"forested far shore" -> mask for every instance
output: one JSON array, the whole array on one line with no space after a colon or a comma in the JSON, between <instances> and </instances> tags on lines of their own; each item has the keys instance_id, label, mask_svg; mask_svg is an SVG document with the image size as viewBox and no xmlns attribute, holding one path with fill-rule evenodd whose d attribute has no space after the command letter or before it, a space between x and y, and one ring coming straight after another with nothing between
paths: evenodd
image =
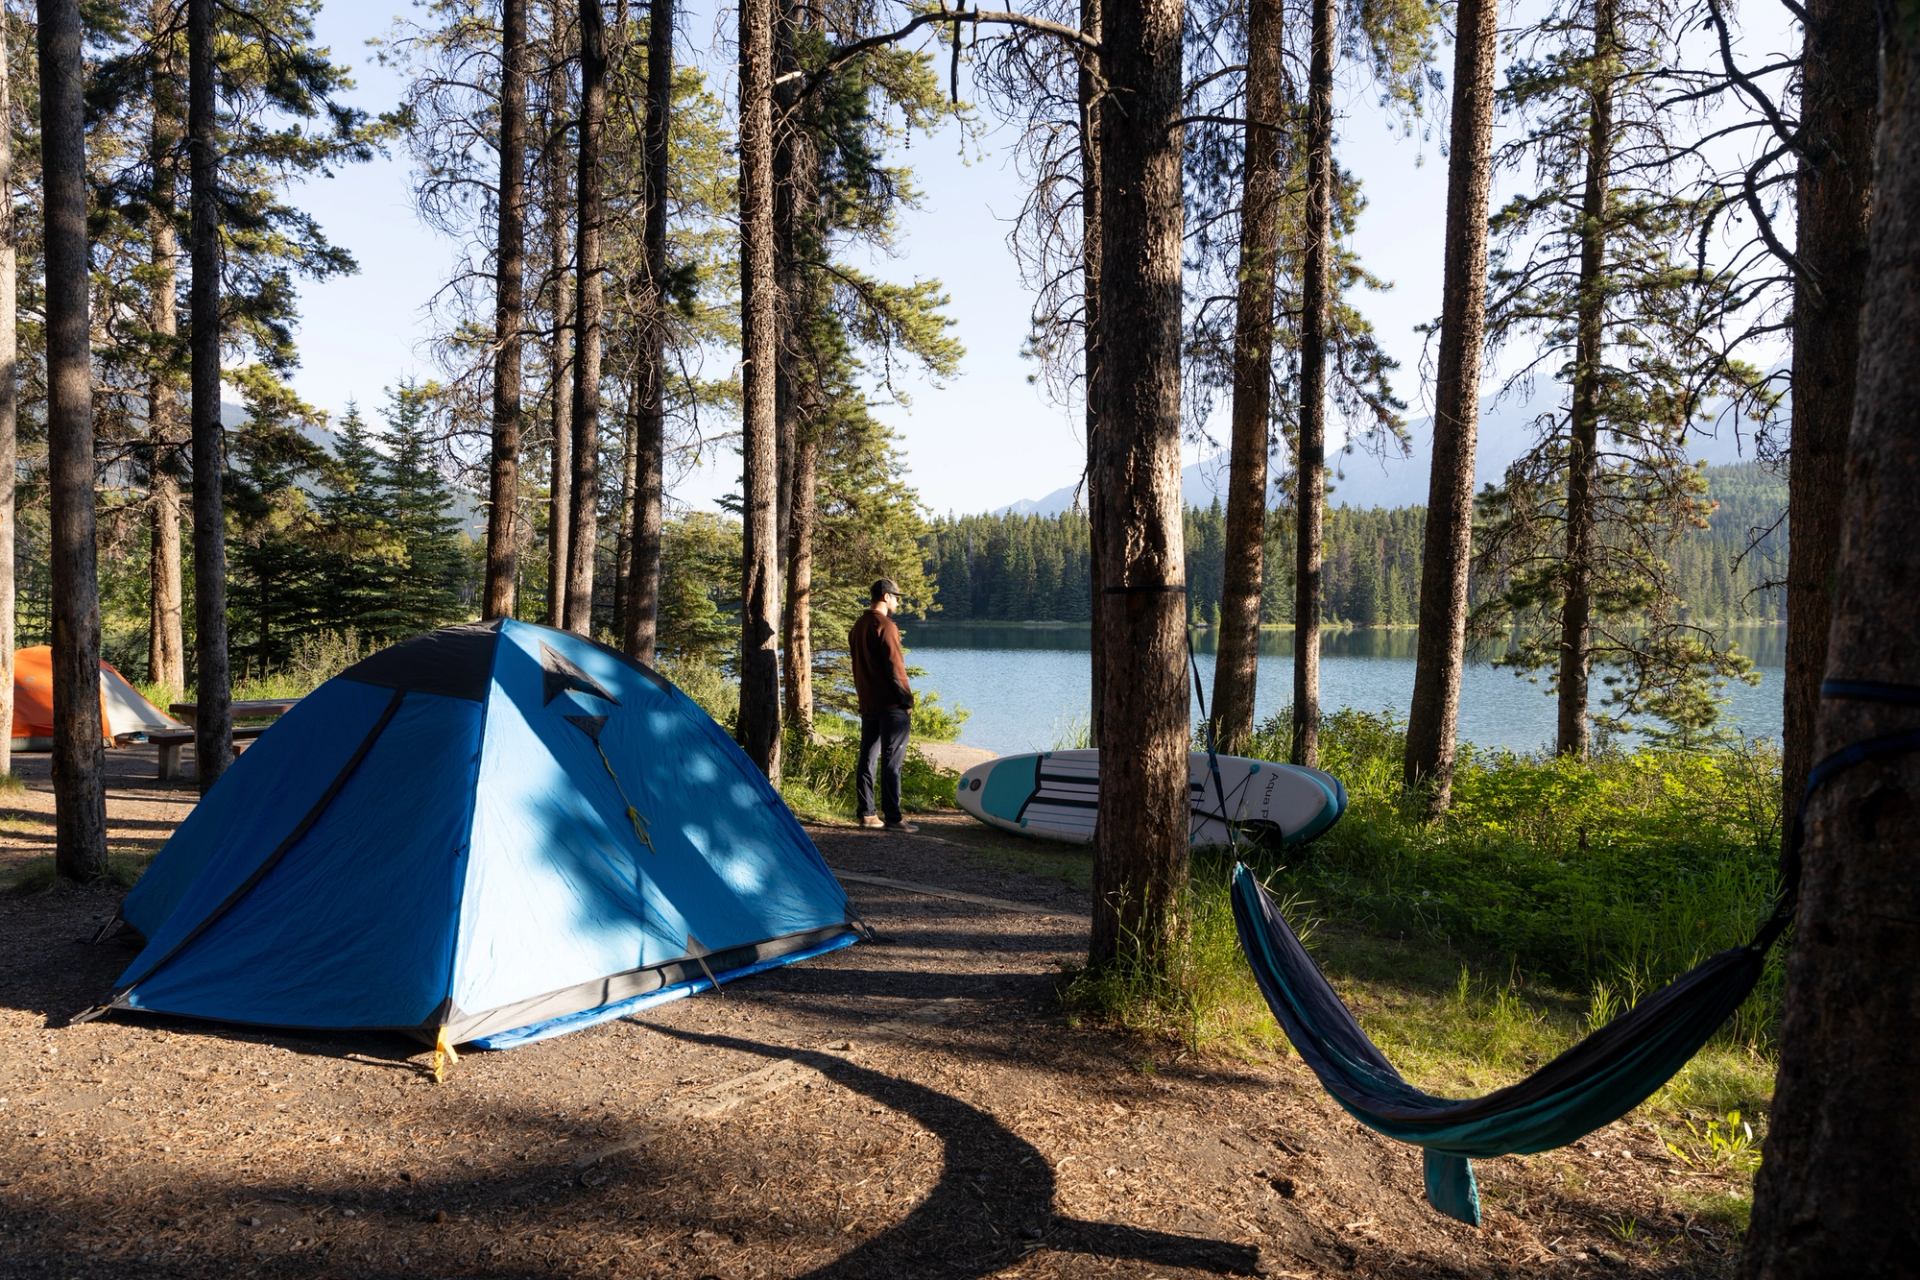
<instances>
[{"instance_id":1,"label":"forested far shore","mask_svg":"<svg viewBox=\"0 0 1920 1280\"><path fill-rule=\"evenodd\" d=\"M927 577L938 591L926 609L931 618L950 621L1089 622L1091 618L1088 520L1072 512L1051 516L1000 514L944 517L933 521L921 541ZM1784 623L1785 481L1762 464L1710 467L1704 472L1713 509L1704 528L1692 530L1670 552L1676 590L1694 620L1715 623ZM1327 511L1323 622L1357 627L1416 625L1425 508L1332 508ZM1218 625L1225 563L1226 519L1219 501L1185 512L1184 547L1190 624ZM1261 594L1261 625L1289 625L1294 621L1293 524L1276 513L1266 523L1266 563L1270 569ZM1475 574L1469 596L1476 607L1495 595L1495 583Z\"/></svg>"}]
</instances>

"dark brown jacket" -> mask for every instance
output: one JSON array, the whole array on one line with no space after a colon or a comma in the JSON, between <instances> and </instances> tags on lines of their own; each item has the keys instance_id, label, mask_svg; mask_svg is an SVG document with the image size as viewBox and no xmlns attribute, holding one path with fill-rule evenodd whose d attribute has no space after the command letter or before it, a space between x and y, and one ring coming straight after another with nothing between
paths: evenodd
<instances>
[{"instance_id":1,"label":"dark brown jacket","mask_svg":"<svg viewBox=\"0 0 1920 1280\"><path fill-rule=\"evenodd\" d=\"M898 628L891 618L869 608L856 620L849 634L849 647L860 714L869 715L892 709L910 709L913 705L913 695L908 679Z\"/></svg>"}]
</instances>

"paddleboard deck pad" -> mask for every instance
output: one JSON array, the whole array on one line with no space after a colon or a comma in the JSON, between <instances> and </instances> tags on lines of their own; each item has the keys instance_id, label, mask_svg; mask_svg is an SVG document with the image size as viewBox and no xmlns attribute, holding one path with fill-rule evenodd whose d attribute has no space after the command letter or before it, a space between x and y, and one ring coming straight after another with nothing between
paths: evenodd
<instances>
[{"instance_id":1,"label":"paddleboard deck pad","mask_svg":"<svg viewBox=\"0 0 1920 1280\"><path fill-rule=\"evenodd\" d=\"M1333 825L1347 808L1346 788L1321 770L1223 755L1218 757L1219 783L1205 752L1189 755L1190 841L1195 846L1228 843L1230 826L1267 829L1289 845L1311 840ZM1016 833L1082 843L1091 842L1098 812L1099 751L1068 750L1001 757L975 766L960 776L956 799L961 808L986 823Z\"/></svg>"}]
</instances>

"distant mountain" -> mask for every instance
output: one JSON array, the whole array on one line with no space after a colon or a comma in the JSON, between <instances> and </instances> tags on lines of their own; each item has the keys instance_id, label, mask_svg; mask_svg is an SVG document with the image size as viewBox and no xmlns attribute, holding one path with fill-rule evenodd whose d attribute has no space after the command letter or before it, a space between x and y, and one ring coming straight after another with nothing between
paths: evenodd
<instances>
[{"instance_id":1,"label":"distant mountain","mask_svg":"<svg viewBox=\"0 0 1920 1280\"><path fill-rule=\"evenodd\" d=\"M1344 450L1330 455L1330 505L1357 508L1423 506L1428 497L1433 419L1428 415L1409 424L1410 443L1404 455L1394 445L1390 456L1380 457L1363 450ZM1509 464L1533 445L1535 420L1553 406L1551 384L1537 383L1532 396L1488 397L1482 401L1476 464L1476 481L1479 486L1499 480ZM1186 506L1203 508L1225 499L1230 458L1224 449L1183 469L1182 488ZM1723 430L1718 438L1696 437L1695 457L1715 466L1755 460L1750 435L1736 441L1731 430ZM1051 517L1072 509L1077 491L1070 485L1038 498L1016 502L993 513ZM1085 508L1085 493L1078 493L1079 506Z\"/></svg>"}]
</instances>

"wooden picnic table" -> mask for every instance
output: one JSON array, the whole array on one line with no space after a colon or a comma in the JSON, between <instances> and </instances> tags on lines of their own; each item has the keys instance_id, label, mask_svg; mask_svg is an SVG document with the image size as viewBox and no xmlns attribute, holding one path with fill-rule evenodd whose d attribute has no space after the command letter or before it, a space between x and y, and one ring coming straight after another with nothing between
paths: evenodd
<instances>
[{"instance_id":1,"label":"wooden picnic table","mask_svg":"<svg viewBox=\"0 0 1920 1280\"><path fill-rule=\"evenodd\" d=\"M194 702L170 703L169 711L187 725L186 729L155 732L148 735L148 740L158 748L158 777L162 782L179 778L182 752L193 740L198 707ZM234 726L232 735L238 751L239 744L257 738L268 726L261 723L241 725L242 720L275 720L292 708L298 699L235 700L231 705Z\"/></svg>"},{"instance_id":2,"label":"wooden picnic table","mask_svg":"<svg viewBox=\"0 0 1920 1280\"><path fill-rule=\"evenodd\" d=\"M231 715L233 720L254 719L276 719L287 712L297 703L298 699L258 699L254 700L236 700L231 703ZM194 702L176 702L169 705L169 712L190 727L196 724L198 704Z\"/></svg>"}]
</instances>

